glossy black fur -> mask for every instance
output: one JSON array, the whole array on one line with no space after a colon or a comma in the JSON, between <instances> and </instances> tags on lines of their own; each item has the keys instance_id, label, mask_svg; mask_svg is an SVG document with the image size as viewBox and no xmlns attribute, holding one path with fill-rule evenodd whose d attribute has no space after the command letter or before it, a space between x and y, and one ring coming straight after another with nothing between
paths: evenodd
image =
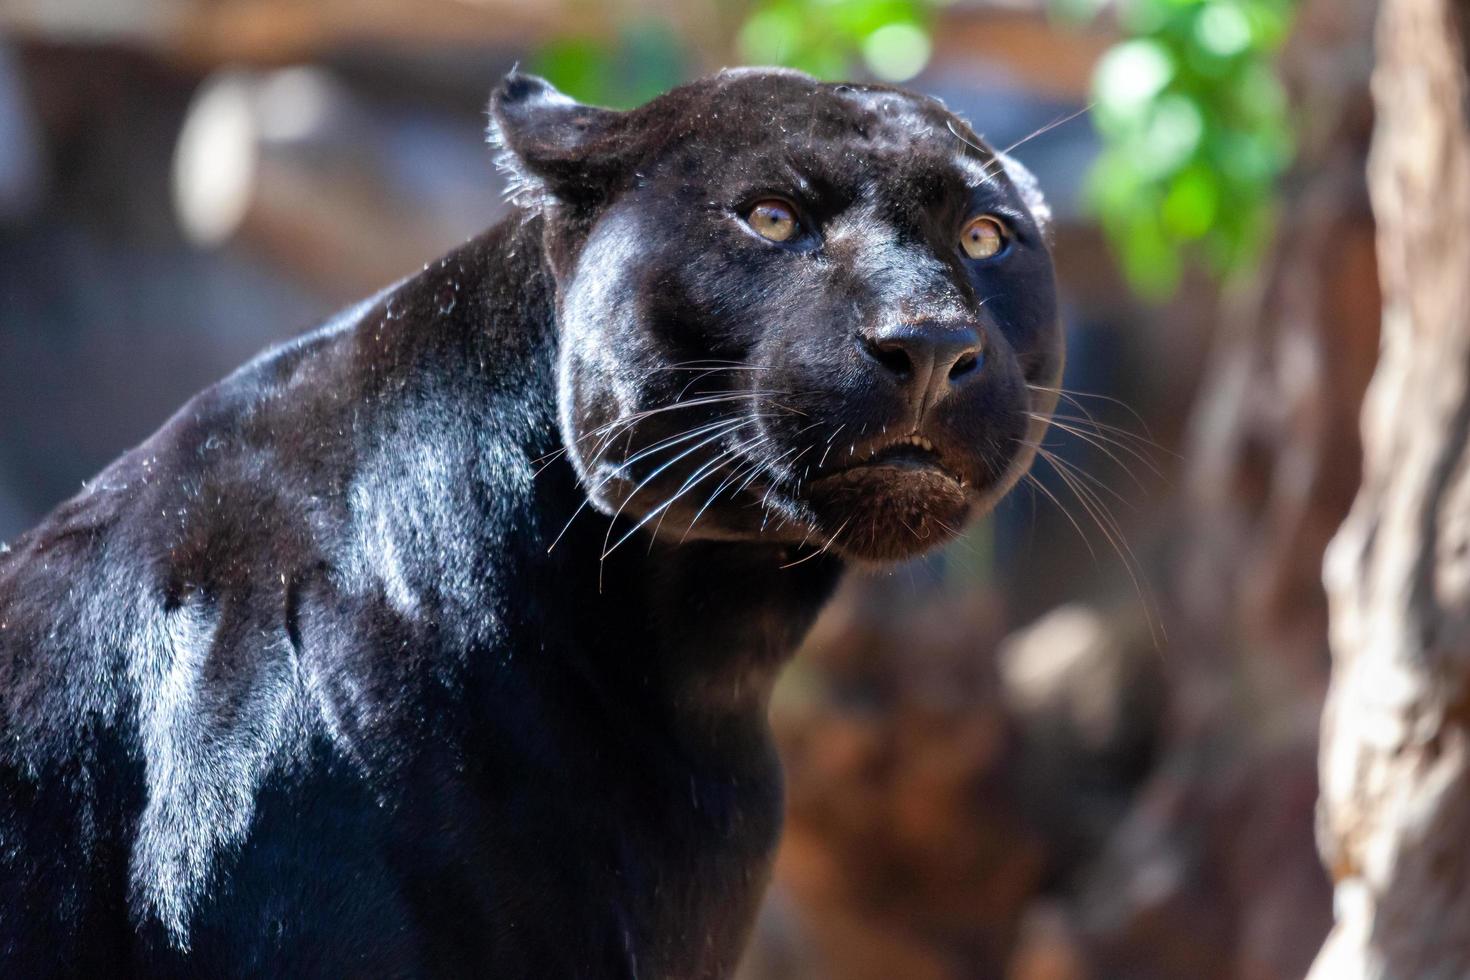
<instances>
[{"instance_id":1,"label":"glossy black fur","mask_svg":"<svg viewBox=\"0 0 1470 980\"><path fill-rule=\"evenodd\" d=\"M820 86L792 72L717 75L625 115L573 105L525 75L508 78L492 105L495 133L521 186L521 206L506 222L301 340L269 353L206 392L0 555L0 976L724 977L735 964L764 884L780 821L780 778L764 716L770 684L833 588L846 559L879 560L931 547L874 510L874 503L968 520L1015 481L1048 400L1025 383L1053 384L1060 363L1049 265L1033 198L999 169L985 189L967 186L943 160L987 153L935 103L886 90ZM858 467L866 443L911 412L901 385L863 353L864 334L929 312L962 319L986 335L985 370L920 419L953 479L933 467ZM976 203L1011 214L1019 244L1005 264L976 269L954 258L952 228ZM805 180L812 240L779 250L737 224L752 193L800 194ZM656 439L732 418L720 439L650 477ZM803 440L850 423L848 461L791 466ZM631 428L607 423L704 393L699 407L657 412ZM756 370L687 372L714 359ZM834 534L844 517L860 520L865 538ZM708 493L743 466L752 480Z\"/></svg>"}]
</instances>

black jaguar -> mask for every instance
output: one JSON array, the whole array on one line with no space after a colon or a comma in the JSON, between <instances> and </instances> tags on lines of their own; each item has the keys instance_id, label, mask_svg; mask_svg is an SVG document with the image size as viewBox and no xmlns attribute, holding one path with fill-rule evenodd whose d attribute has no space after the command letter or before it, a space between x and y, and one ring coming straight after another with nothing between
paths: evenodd
<instances>
[{"instance_id":1,"label":"black jaguar","mask_svg":"<svg viewBox=\"0 0 1470 980\"><path fill-rule=\"evenodd\" d=\"M718 978L734 967L762 892L780 825L781 783L765 716L771 684L847 566L903 560L952 538L1018 480L1052 408L1062 355L1043 204L1029 175L933 100L880 86L821 84L794 71L721 72L624 113L576 104L533 76L509 75L491 99L492 137L515 188L511 216L441 260L211 387L0 555L0 976Z\"/></svg>"}]
</instances>

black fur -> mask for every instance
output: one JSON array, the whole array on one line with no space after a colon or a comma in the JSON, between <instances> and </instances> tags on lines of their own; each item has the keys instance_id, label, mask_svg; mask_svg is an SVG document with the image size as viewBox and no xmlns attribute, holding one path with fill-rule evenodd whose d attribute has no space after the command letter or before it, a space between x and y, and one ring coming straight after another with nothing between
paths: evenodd
<instances>
[{"instance_id":1,"label":"black fur","mask_svg":"<svg viewBox=\"0 0 1470 980\"><path fill-rule=\"evenodd\" d=\"M724 72L624 114L576 105L530 76L511 75L492 99L492 131L517 182L519 207L506 222L314 333L264 356L195 398L159 431L0 555L0 976L274 976L721 977L733 968L762 890L780 822L780 780L764 716L771 683L849 562L903 558L946 539L1008 489L1029 462L1061 363L1051 272L1035 191L935 102L884 88L821 85L793 72ZM922 397L886 345L905 329L973 333L984 357ZM984 211L1005 216L1015 235L1005 254L977 264L957 250L962 221ZM774 195L791 200L804 220L800 237L777 246L743 224L750 203ZM914 431L935 447L918 458L885 444Z\"/></svg>"}]
</instances>

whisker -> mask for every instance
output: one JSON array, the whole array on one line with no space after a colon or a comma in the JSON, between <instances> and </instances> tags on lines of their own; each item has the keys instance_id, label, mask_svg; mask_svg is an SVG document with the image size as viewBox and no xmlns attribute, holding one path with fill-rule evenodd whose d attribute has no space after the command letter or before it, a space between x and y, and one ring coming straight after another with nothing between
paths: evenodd
<instances>
[{"instance_id":1,"label":"whisker","mask_svg":"<svg viewBox=\"0 0 1470 980\"><path fill-rule=\"evenodd\" d=\"M599 491L610 480L626 471L629 466L651 455L717 429L730 428L738 428L739 424L754 418L772 417L768 415L739 415L715 420L701 425L693 429L662 439L625 458L612 469L611 473L598 484Z\"/></svg>"},{"instance_id":2,"label":"whisker","mask_svg":"<svg viewBox=\"0 0 1470 980\"><path fill-rule=\"evenodd\" d=\"M1151 452L1162 452L1177 459L1181 457L1160 445L1151 435L1142 435L1123 427L1099 421L1085 406L1068 396L1063 396L1082 412L1082 416L1071 415L1054 411L1047 417L1053 419L1089 427L1099 435L1106 434L1116 439L1126 441L1130 445L1138 449L1145 449Z\"/></svg>"},{"instance_id":3,"label":"whisker","mask_svg":"<svg viewBox=\"0 0 1470 980\"><path fill-rule=\"evenodd\" d=\"M999 152L1003 154L1009 154L1026 143L1087 114L1095 107L1095 103L1089 103L1080 109L1050 121L1027 135L1017 140Z\"/></svg>"},{"instance_id":4,"label":"whisker","mask_svg":"<svg viewBox=\"0 0 1470 980\"><path fill-rule=\"evenodd\" d=\"M694 484L703 479L704 470L713 470L725 465L727 460L737 455L737 450L734 446L722 451L695 471L686 481L668 502L669 506ZM649 537L649 551L651 551L668 512L666 508L660 516ZM680 539L682 544L692 527L692 521Z\"/></svg>"},{"instance_id":5,"label":"whisker","mask_svg":"<svg viewBox=\"0 0 1470 980\"><path fill-rule=\"evenodd\" d=\"M973 557L982 561L986 560L988 556L980 551L969 539L968 535L938 519L931 516L930 520L951 536L953 544L956 544L963 548Z\"/></svg>"},{"instance_id":6,"label":"whisker","mask_svg":"<svg viewBox=\"0 0 1470 980\"><path fill-rule=\"evenodd\" d=\"M607 476L589 491L547 549L547 553L551 552L583 510L590 505L592 496L633 463L654 453L659 452L714 430L716 438L744 423L748 417L742 416L732 419L724 419L701 426L694 430L661 441L626 459L612 469ZM663 470L661 468L650 475L650 479ZM686 454L682 454L669 462L675 462Z\"/></svg>"},{"instance_id":7,"label":"whisker","mask_svg":"<svg viewBox=\"0 0 1470 980\"><path fill-rule=\"evenodd\" d=\"M1055 495L1032 473L1028 471L1023 475L1030 485L1047 497L1073 526L1087 549L1096 566L1098 562L1097 555L1091 544L1090 540L1079 523Z\"/></svg>"},{"instance_id":8,"label":"whisker","mask_svg":"<svg viewBox=\"0 0 1470 980\"><path fill-rule=\"evenodd\" d=\"M1009 154L1028 142L1076 119L1090 112L1094 107L1094 103L1090 103L1080 109L1050 121L1004 148L997 151L991 151L970 141L957 129L952 121L947 121L946 125L950 132L965 145L985 156L989 156L995 164L994 168L984 173L983 179L988 180L1004 170L1003 156Z\"/></svg>"},{"instance_id":9,"label":"whisker","mask_svg":"<svg viewBox=\"0 0 1470 980\"><path fill-rule=\"evenodd\" d=\"M795 455L787 465L788 471L784 477L778 476L777 480L768 488L762 502L763 507L768 502L769 494L783 482L790 482L799 486L799 480L791 470L802 457L813 448L815 444L809 444Z\"/></svg>"},{"instance_id":10,"label":"whisker","mask_svg":"<svg viewBox=\"0 0 1470 980\"><path fill-rule=\"evenodd\" d=\"M1161 641L1168 639L1166 633L1142 580L1142 567L1130 546L1115 516L1100 497L1075 476L1053 462L1054 455L1047 453L1042 457L1053 463L1054 470L1092 519L1120 559L1143 608L1151 637L1156 649L1162 649Z\"/></svg>"},{"instance_id":11,"label":"whisker","mask_svg":"<svg viewBox=\"0 0 1470 980\"><path fill-rule=\"evenodd\" d=\"M754 481L760 477L768 465L766 461L762 460L756 460L755 465L748 472L734 491L732 495L737 497L747 489Z\"/></svg>"},{"instance_id":12,"label":"whisker","mask_svg":"<svg viewBox=\"0 0 1470 980\"><path fill-rule=\"evenodd\" d=\"M680 370L680 369L697 370L713 367L720 367L730 369L748 369L755 370L760 368L756 366L747 365L741 361L729 359L711 358L700 358L687 360L653 368L653 372Z\"/></svg>"},{"instance_id":13,"label":"whisker","mask_svg":"<svg viewBox=\"0 0 1470 980\"><path fill-rule=\"evenodd\" d=\"M784 396L788 392L763 390L741 391L728 391L707 393L699 397L639 411L610 421L581 435L579 441L586 439L610 429L631 424L661 413L688 408L747 400L761 397Z\"/></svg>"},{"instance_id":14,"label":"whisker","mask_svg":"<svg viewBox=\"0 0 1470 980\"><path fill-rule=\"evenodd\" d=\"M987 155L989 152L986 148L968 140L956 127L953 121L946 121L946 126L952 134L966 146L983 155ZM987 178L993 175L987 174Z\"/></svg>"},{"instance_id":15,"label":"whisker","mask_svg":"<svg viewBox=\"0 0 1470 980\"><path fill-rule=\"evenodd\" d=\"M593 449L590 455L594 458L604 455L614 440L625 433L630 436L634 425L656 414L680 408L741 402L765 393L755 393L725 394L719 397L693 399L639 412L616 420L584 434L579 438L584 440L596 434L603 429L609 430ZM773 407L785 409L785 407L772 402Z\"/></svg>"},{"instance_id":16,"label":"whisker","mask_svg":"<svg viewBox=\"0 0 1470 980\"><path fill-rule=\"evenodd\" d=\"M615 543L607 548L607 541L611 536L611 526L604 542L605 550L599 560L604 561L620 546L656 517L662 519L661 515L694 486L717 471L717 464L730 453L726 451L698 468L670 498L647 513Z\"/></svg>"},{"instance_id":17,"label":"whisker","mask_svg":"<svg viewBox=\"0 0 1470 980\"><path fill-rule=\"evenodd\" d=\"M681 401L691 388L710 376L737 369L732 367L714 367L712 368L697 369L689 368L683 370L698 371L684 386L676 397L676 402Z\"/></svg>"},{"instance_id":18,"label":"whisker","mask_svg":"<svg viewBox=\"0 0 1470 980\"><path fill-rule=\"evenodd\" d=\"M1081 478L1086 480L1100 491L1109 494L1121 504L1136 512L1137 505L1123 496L1105 482L1087 471L1044 446L1037 444L1026 442L1022 444L1032 447L1053 466L1064 467Z\"/></svg>"},{"instance_id":19,"label":"whisker","mask_svg":"<svg viewBox=\"0 0 1470 980\"><path fill-rule=\"evenodd\" d=\"M819 470L823 467L828 456L834 447L834 441L847 423L843 423L838 425L828 438L826 448L821 457L817 465Z\"/></svg>"},{"instance_id":20,"label":"whisker","mask_svg":"<svg viewBox=\"0 0 1470 980\"><path fill-rule=\"evenodd\" d=\"M1071 464L1061 465L1064 461L1051 452L1039 449L1039 455L1053 466L1054 470L1073 493L1080 503L1092 514L1100 529L1107 536L1112 532L1126 548L1126 544L1116 517L1094 490L1082 483L1076 474L1076 468ZM1131 549L1127 552L1129 559L1133 557Z\"/></svg>"},{"instance_id":21,"label":"whisker","mask_svg":"<svg viewBox=\"0 0 1470 980\"><path fill-rule=\"evenodd\" d=\"M1141 451L1160 452L1179 458L1177 454L1173 453L1161 446L1154 440L1122 427L1101 422L1090 416L1082 417L1054 412L1050 417L1078 425L1086 426L1100 434L1105 433L1114 438L1125 441Z\"/></svg>"},{"instance_id":22,"label":"whisker","mask_svg":"<svg viewBox=\"0 0 1470 980\"><path fill-rule=\"evenodd\" d=\"M718 497L722 491L740 477L743 471L742 466L737 464L728 476L718 484L710 495L696 512L681 538L681 543L685 540L697 522ZM743 451L758 447L763 444L771 441L768 436L759 435L753 439L735 447L736 452ZM759 461L753 461L750 465L754 467L759 465Z\"/></svg>"},{"instance_id":23,"label":"whisker","mask_svg":"<svg viewBox=\"0 0 1470 980\"><path fill-rule=\"evenodd\" d=\"M774 460L760 460L759 464L743 482L736 488L735 495L745 492L750 485L764 473L769 472L777 484L782 479L774 467L787 455L795 451L795 447L793 447ZM766 496L755 502L769 513Z\"/></svg>"},{"instance_id":24,"label":"whisker","mask_svg":"<svg viewBox=\"0 0 1470 980\"><path fill-rule=\"evenodd\" d=\"M567 452L567 447L561 448L532 461L548 460L533 473L533 478L540 475L559 456ZM641 451L634 456L624 460L620 465L624 466L640 458L649 453L671 444L670 439L664 439ZM722 424L732 418L727 416L706 424L688 432L677 434L671 439L678 441L704 430L709 426ZM605 453L606 444L609 440L603 440L604 444L594 448L591 458L596 459ZM611 438L617 438L615 433Z\"/></svg>"},{"instance_id":25,"label":"whisker","mask_svg":"<svg viewBox=\"0 0 1470 980\"><path fill-rule=\"evenodd\" d=\"M1086 407L1077 400L1085 398L1106 402L1115 406L1128 413L1137 422L1150 439L1154 438L1146 422L1140 414L1126 402L1111 396L1060 387L1049 387L1027 382L1027 388L1056 394L1066 399L1085 413L1090 415Z\"/></svg>"},{"instance_id":26,"label":"whisker","mask_svg":"<svg viewBox=\"0 0 1470 980\"><path fill-rule=\"evenodd\" d=\"M791 434L792 439L822 424L820 420L801 427ZM794 467L796 461L810 449L815 448L815 444L808 444L806 448L794 458L788 466Z\"/></svg>"},{"instance_id":27,"label":"whisker","mask_svg":"<svg viewBox=\"0 0 1470 980\"><path fill-rule=\"evenodd\" d=\"M1147 489L1132 471L1128 465L1107 447L1111 445L1135 458L1157 477L1163 479L1163 473L1144 455L1127 445L1100 433L1087 433L1073 425L1033 413L1027 413L1032 418L1039 421L1047 421L1054 427L1079 439L1103 453L1123 471L1142 491Z\"/></svg>"},{"instance_id":28,"label":"whisker","mask_svg":"<svg viewBox=\"0 0 1470 980\"><path fill-rule=\"evenodd\" d=\"M833 534L829 536L825 544L819 549L804 557L780 566L779 569L788 569L826 553L852 520L850 516L848 520L844 521Z\"/></svg>"},{"instance_id":29,"label":"whisker","mask_svg":"<svg viewBox=\"0 0 1470 980\"><path fill-rule=\"evenodd\" d=\"M542 464L533 472L532 479L538 477L558 458L567 452L567 448L563 446L555 450L542 455L531 461L532 465L538 463Z\"/></svg>"},{"instance_id":30,"label":"whisker","mask_svg":"<svg viewBox=\"0 0 1470 980\"><path fill-rule=\"evenodd\" d=\"M622 503L613 517L614 521L620 516L626 504L651 482L676 463L707 445L720 439L730 431L734 431L746 422L746 417L742 416L724 423L711 435L707 435L692 446L656 467L625 496ZM622 469L627 463L623 463L617 469Z\"/></svg>"}]
</instances>

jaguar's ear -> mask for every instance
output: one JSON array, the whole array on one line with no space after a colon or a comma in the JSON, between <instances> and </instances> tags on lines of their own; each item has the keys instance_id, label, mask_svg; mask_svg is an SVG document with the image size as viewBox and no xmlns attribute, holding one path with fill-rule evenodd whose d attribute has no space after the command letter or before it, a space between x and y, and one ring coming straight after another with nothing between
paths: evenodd
<instances>
[{"instance_id":1,"label":"jaguar's ear","mask_svg":"<svg viewBox=\"0 0 1470 980\"><path fill-rule=\"evenodd\" d=\"M1052 228L1052 211L1043 194L1036 176L1015 158L1003 152L997 152L996 156L1024 203L1030 211L1045 236L1050 240Z\"/></svg>"},{"instance_id":2,"label":"jaguar's ear","mask_svg":"<svg viewBox=\"0 0 1470 980\"><path fill-rule=\"evenodd\" d=\"M631 151L621 130L625 113L578 103L541 78L512 70L491 93L488 141L500 151L496 163L510 176L512 196L533 207L556 202L574 204L594 202L616 182L625 168Z\"/></svg>"}]
</instances>

